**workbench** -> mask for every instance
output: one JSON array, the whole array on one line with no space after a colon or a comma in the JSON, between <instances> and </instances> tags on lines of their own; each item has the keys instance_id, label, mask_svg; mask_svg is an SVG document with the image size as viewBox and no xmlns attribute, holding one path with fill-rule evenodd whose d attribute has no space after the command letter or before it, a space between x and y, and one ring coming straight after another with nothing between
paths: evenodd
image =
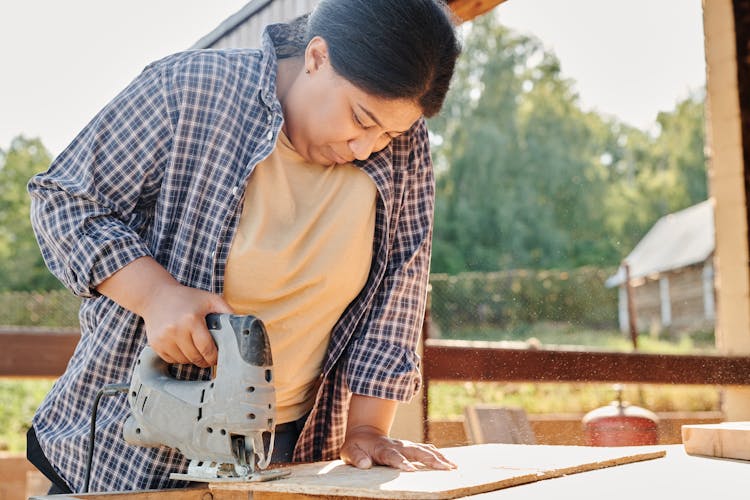
<instances>
[{"instance_id":1,"label":"workbench","mask_svg":"<svg viewBox=\"0 0 750 500\"><path fill-rule=\"evenodd\" d=\"M284 481L296 487L283 492L284 484L258 483L251 487L246 483L232 487L225 484L213 484L189 489L112 493L100 493L31 497L36 499L143 500L306 500L357 498L432 498L458 498L510 500L547 499L637 500L678 498L682 500L719 498L725 500L750 499L750 462L745 461L692 456L686 454L682 445L655 446L624 448L599 448L525 445L479 445L443 450L448 456L457 456L464 480L473 474L486 476L502 489L480 493L459 487L446 494L433 491L403 493L386 491L392 483L401 485L423 479L422 483L427 490L439 490L440 476L451 484L450 472L424 471L405 473L383 467L363 472L339 462L296 465L292 467L292 476ZM329 484L335 484L335 495L327 494L314 479L325 477ZM579 463L581 472L574 473L573 463ZM529 459L539 461L545 465L533 466ZM268 491L249 490L261 487ZM536 473L528 474L536 467Z\"/></svg>"},{"instance_id":2,"label":"workbench","mask_svg":"<svg viewBox=\"0 0 750 500\"><path fill-rule=\"evenodd\" d=\"M508 500L551 499L601 500L667 500L671 499L688 500L746 500L750 498L750 462L738 460L712 458L686 455L682 445L654 446L654 448L667 450L664 458L638 462L561 477L488 493L470 496L471 500Z\"/></svg>"}]
</instances>

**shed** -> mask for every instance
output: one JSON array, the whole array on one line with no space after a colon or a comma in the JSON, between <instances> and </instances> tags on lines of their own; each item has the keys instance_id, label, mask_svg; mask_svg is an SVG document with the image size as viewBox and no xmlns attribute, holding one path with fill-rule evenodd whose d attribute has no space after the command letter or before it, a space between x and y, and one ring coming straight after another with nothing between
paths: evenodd
<instances>
[{"instance_id":1,"label":"shed","mask_svg":"<svg viewBox=\"0 0 750 500\"><path fill-rule=\"evenodd\" d=\"M713 329L715 317L715 297L713 259L715 246L714 212L712 199L706 201L660 218L624 260L623 265L605 283L607 287L619 287L619 324L622 331L629 330L628 302L625 263L630 267L630 281L636 314L638 331L665 331L683 332Z\"/></svg>"}]
</instances>

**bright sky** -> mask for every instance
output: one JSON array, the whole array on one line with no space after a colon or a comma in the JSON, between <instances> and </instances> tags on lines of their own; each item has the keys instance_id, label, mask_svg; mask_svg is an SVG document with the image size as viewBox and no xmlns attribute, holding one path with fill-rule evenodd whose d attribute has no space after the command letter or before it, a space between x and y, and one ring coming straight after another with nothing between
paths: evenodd
<instances>
[{"instance_id":1,"label":"bright sky","mask_svg":"<svg viewBox=\"0 0 750 500\"><path fill-rule=\"evenodd\" d=\"M644 130L651 128L658 112L672 110L677 102L705 85L705 59L701 0L508 0L497 8L501 22L522 32L535 35L559 56L563 76L574 79L583 105L587 109L594 108Z\"/></svg>"},{"instance_id":2,"label":"bright sky","mask_svg":"<svg viewBox=\"0 0 750 500\"><path fill-rule=\"evenodd\" d=\"M6 149L14 136L40 137L50 152L57 155L89 120L151 61L190 46L249 1L247 0L3 0L0 10L3 26L0 30L0 148ZM536 35L560 57L563 75L576 80L582 103L645 129L652 125L658 111L670 109L692 89L705 85L701 0L509 0L497 8L504 23L520 31Z\"/></svg>"}]
</instances>

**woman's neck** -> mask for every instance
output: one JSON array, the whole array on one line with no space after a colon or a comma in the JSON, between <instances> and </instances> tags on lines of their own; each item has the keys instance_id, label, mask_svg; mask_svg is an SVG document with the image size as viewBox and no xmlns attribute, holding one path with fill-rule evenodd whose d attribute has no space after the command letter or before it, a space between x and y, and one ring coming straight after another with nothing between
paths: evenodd
<instances>
[{"instance_id":1,"label":"woman's neck","mask_svg":"<svg viewBox=\"0 0 750 500\"><path fill-rule=\"evenodd\" d=\"M304 58L300 57L285 58L278 61L276 85L276 93L282 108L285 119L282 129L288 136L287 125L287 117L288 113L287 106L287 96L293 84L303 70Z\"/></svg>"},{"instance_id":2,"label":"woman's neck","mask_svg":"<svg viewBox=\"0 0 750 500\"><path fill-rule=\"evenodd\" d=\"M286 97L292 85L303 69L304 57L294 57L292 58L279 59L278 64L276 86L276 91L277 97L283 106Z\"/></svg>"}]
</instances>

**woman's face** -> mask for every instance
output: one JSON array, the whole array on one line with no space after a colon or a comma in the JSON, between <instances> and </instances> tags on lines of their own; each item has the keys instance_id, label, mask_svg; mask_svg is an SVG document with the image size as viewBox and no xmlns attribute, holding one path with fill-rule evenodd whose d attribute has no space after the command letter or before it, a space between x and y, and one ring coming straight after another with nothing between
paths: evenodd
<instances>
[{"instance_id":1,"label":"woman's face","mask_svg":"<svg viewBox=\"0 0 750 500\"><path fill-rule=\"evenodd\" d=\"M329 61L326 43L322 38L316 37L308 45L305 55L304 66L294 80L282 102L286 123L286 132L292 144L300 155L309 161L324 165L332 165L367 159L374 152L380 151L390 143L391 139L406 131L418 120L422 113L420 108L414 101L403 99L386 99L370 95L352 84L334 71Z\"/></svg>"}]
</instances>

